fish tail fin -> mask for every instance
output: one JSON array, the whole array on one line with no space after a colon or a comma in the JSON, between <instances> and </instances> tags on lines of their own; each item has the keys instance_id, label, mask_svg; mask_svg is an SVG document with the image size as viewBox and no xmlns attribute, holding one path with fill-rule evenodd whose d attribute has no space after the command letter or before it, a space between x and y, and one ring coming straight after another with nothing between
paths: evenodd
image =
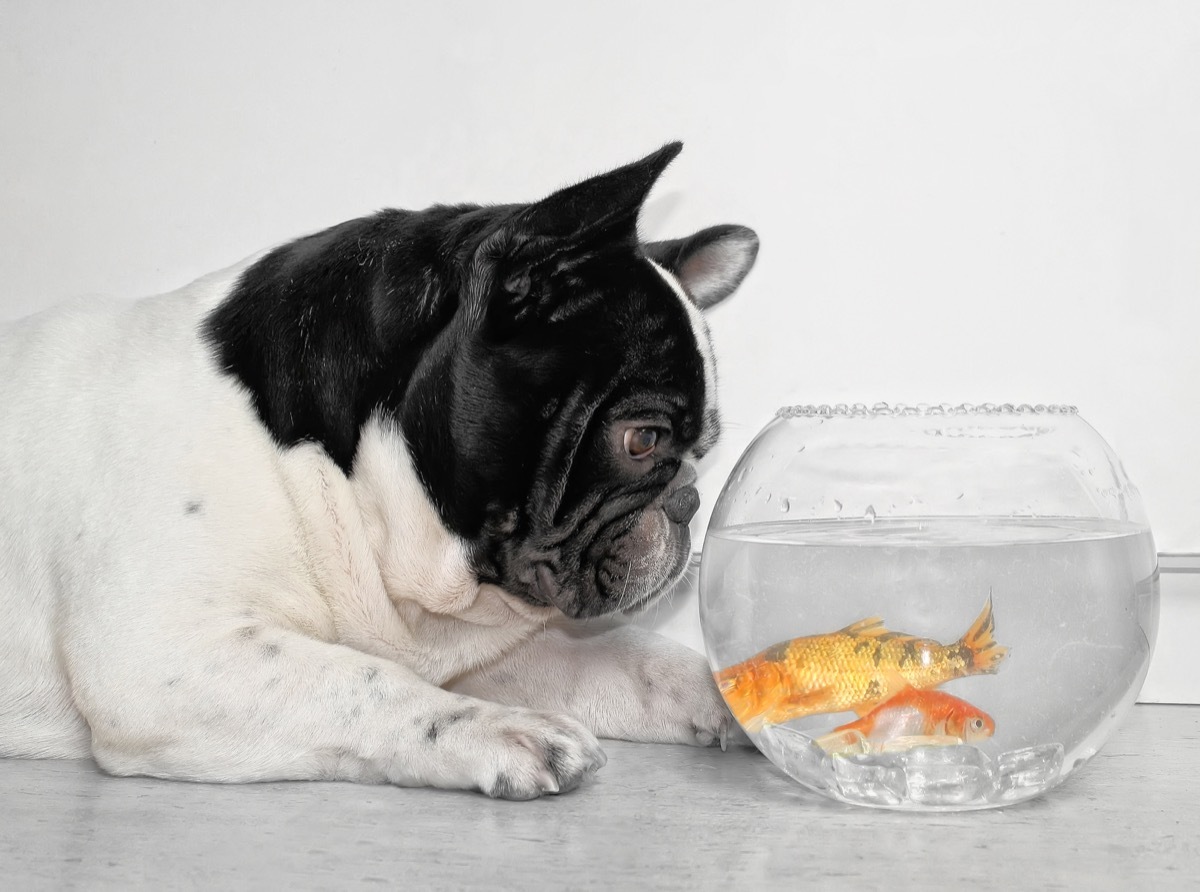
<instances>
[{"instance_id":1,"label":"fish tail fin","mask_svg":"<svg viewBox=\"0 0 1200 892\"><path fill-rule=\"evenodd\" d=\"M995 626L991 594L988 598L981 613L970 628L959 641L959 645L969 651L971 655L969 670L971 674L994 674L1008 652L1008 648L998 644L994 639Z\"/></svg>"}]
</instances>

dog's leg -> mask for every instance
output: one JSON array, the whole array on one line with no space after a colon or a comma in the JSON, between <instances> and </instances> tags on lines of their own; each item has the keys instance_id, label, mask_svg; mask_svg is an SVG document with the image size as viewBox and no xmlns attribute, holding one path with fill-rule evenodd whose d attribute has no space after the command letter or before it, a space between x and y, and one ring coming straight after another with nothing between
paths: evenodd
<instances>
[{"instance_id":1,"label":"dog's leg","mask_svg":"<svg viewBox=\"0 0 1200 892\"><path fill-rule=\"evenodd\" d=\"M688 647L637 627L623 626L601 628L560 624L548 627L498 661L455 680L451 690L497 702L572 713L598 736L643 741L725 746L728 740L745 741L719 693L705 658Z\"/></svg>"},{"instance_id":2,"label":"dog's leg","mask_svg":"<svg viewBox=\"0 0 1200 892\"><path fill-rule=\"evenodd\" d=\"M110 773L205 781L234 782L285 779L335 779L480 790L494 797L525 799L575 788L606 760L593 735L572 718L487 703L439 689L394 662L277 627L250 622L205 641L203 629L196 630L191 642L157 660L143 652L137 660L81 661L70 668L76 702L91 727L94 757Z\"/></svg>"}]
</instances>

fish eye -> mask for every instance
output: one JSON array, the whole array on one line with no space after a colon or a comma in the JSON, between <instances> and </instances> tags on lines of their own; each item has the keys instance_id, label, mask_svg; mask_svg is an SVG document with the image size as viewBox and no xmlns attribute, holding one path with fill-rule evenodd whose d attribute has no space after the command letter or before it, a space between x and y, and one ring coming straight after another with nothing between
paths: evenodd
<instances>
[{"instance_id":1,"label":"fish eye","mask_svg":"<svg viewBox=\"0 0 1200 892\"><path fill-rule=\"evenodd\" d=\"M970 721L969 726L972 729L970 730L979 731L983 730L984 726L983 720L979 717L975 717Z\"/></svg>"}]
</instances>

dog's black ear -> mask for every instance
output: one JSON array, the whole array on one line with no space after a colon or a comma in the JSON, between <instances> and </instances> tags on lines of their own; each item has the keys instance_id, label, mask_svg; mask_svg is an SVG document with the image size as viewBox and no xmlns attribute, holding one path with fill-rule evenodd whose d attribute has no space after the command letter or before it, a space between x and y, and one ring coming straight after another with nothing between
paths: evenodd
<instances>
[{"instance_id":1,"label":"dog's black ear","mask_svg":"<svg viewBox=\"0 0 1200 892\"><path fill-rule=\"evenodd\" d=\"M539 201L522 208L485 242L481 250L495 265L504 296L493 304L493 316L500 331L539 309L544 301L544 289L538 286L555 261L569 254L585 251L603 243L623 242L633 246L636 242L636 227L639 210L657 179L682 148L681 142L673 142L638 161L562 189Z\"/></svg>"},{"instance_id":2,"label":"dog's black ear","mask_svg":"<svg viewBox=\"0 0 1200 892\"><path fill-rule=\"evenodd\" d=\"M515 252L535 261L540 253L567 250L602 234L607 235L617 232L627 234L635 231L638 212L657 179L682 149L682 142L672 142L640 160L560 190L522 210L509 224L510 237L523 247Z\"/></svg>"},{"instance_id":3,"label":"dog's black ear","mask_svg":"<svg viewBox=\"0 0 1200 892\"><path fill-rule=\"evenodd\" d=\"M723 225L704 229L686 238L643 244L643 250L646 256L665 267L677 277L692 300L700 309L707 309L732 294L748 274L756 259L759 243L756 233L749 228L735 225Z\"/></svg>"}]
</instances>

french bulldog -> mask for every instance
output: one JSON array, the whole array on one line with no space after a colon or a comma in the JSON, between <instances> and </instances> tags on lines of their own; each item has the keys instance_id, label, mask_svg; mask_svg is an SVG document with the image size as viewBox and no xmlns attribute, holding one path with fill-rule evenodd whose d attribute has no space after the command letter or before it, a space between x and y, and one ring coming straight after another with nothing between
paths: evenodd
<instances>
[{"instance_id":1,"label":"french bulldog","mask_svg":"<svg viewBox=\"0 0 1200 892\"><path fill-rule=\"evenodd\" d=\"M219 782L330 779L477 790L494 797L526 799L576 788L606 761L596 736L723 746L732 721L700 653L629 625L579 621L638 612L679 578L690 552L688 524L698 505L693 464L719 436L715 365L703 311L732 294L752 267L759 243L751 229L726 224L674 241L640 242L636 222L649 190L682 146L678 143L530 204L435 206L422 211L386 210L287 243L165 295L125 303L92 301L51 310L0 330L0 756L91 757L107 773Z\"/></svg>"}]
</instances>

